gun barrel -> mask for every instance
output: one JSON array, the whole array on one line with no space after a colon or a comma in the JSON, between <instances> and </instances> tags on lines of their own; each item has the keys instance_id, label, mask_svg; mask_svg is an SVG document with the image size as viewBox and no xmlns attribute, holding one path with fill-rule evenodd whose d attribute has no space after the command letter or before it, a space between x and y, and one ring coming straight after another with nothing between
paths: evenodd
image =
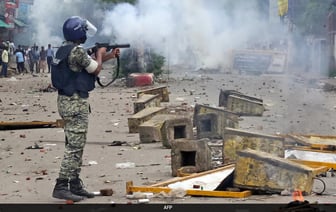
<instances>
[{"instance_id":1,"label":"gun barrel","mask_svg":"<svg viewBox=\"0 0 336 212\"><path fill-rule=\"evenodd\" d=\"M111 45L112 48L129 48L130 46L130 44L118 44L114 45Z\"/></svg>"},{"instance_id":2,"label":"gun barrel","mask_svg":"<svg viewBox=\"0 0 336 212\"><path fill-rule=\"evenodd\" d=\"M87 49L87 53L90 55L96 52L98 48L105 47L107 48L107 51L109 51L116 48L129 48L130 46L130 44L117 44L111 45L107 43L96 43L95 46L91 47Z\"/></svg>"}]
</instances>

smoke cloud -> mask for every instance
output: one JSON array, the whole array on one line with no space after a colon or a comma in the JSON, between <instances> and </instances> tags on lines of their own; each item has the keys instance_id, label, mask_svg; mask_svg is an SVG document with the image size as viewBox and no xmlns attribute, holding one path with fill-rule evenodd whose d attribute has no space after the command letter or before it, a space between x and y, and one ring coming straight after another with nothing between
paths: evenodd
<instances>
[{"instance_id":1,"label":"smoke cloud","mask_svg":"<svg viewBox=\"0 0 336 212\"><path fill-rule=\"evenodd\" d=\"M65 20L72 16L80 16L91 20L94 16L96 21L102 18L99 14L101 14L97 1L68 0L34 0L34 3L31 9L30 18L33 27L32 31L32 42L38 45L46 45L50 43L54 46L59 46L63 41L62 27Z\"/></svg>"},{"instance_id":2,"label":"smoke cloud","mask_svg":"<svg viewBox=\"0 0 336 212\"><path fill-rule=\"evenodd\" d=\"M170 64L180 64L189 65L193 68L222 68L228 66L230 62L230 50L247 47L251 41L266 42L272 39L270 36L281 34L281 29L274 27L276 31L272 31L267 19L261 15L257 7L256 0L243 1L221 0L208 1L204 0L173 0L169 1L141 0L135 5L124 3L106 6L102 11L102 4L97 1L67 0L35 0L30 17L36 28L32 37L37 44L44 45L51 43L55 46L63 42L62 25L67 18L73 15L77 15L87 18L96 25L100 33L94 38L87 41L87 45L96 42L130 43L132 47L148 47L163 55ZM238 4L232 2L242 2Z\"/></svg>"},{"instance_id":3,"label":"smoke cloud","mask_svg":"<svg viewBox=\"0 0 336 212\"><path fill-rule=\"evenodd\" d=\"M270 39L269 25L265 23L269 20L262 19L257 9L256 1L240 1L244 3L234 7L231 0L216 0L212 1L200 0L185 0L167 1L141 0L134 6L126 3L117 5L111 10L107 12L103 21L102 35L114 35L116 38L116 42L129 42L134 45L142 45L150 47L163 54L173 64L189 64L197 68L203 67L212 68L224 67L228 65L230 50L237 48L243 48L247 46L250 41L266 41Z\"/></svg>"}]
</instances>

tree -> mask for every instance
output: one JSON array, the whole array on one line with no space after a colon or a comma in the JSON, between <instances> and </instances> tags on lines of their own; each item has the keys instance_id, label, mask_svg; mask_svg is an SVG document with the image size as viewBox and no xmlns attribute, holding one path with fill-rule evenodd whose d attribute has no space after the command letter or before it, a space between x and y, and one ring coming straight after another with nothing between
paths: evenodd
<instances>
[{"instance_id":1,"label":"tree","mask_svg":"<svg viewBox=\"0 0 336 212\"><path fill-rule=\"evenodd\" d=\"M121 77L124 76L128 76L128 74L133 73L153 73L155 77L156 76L160 76L163 72L162 67L163 67L165 62L165 58L163 56L156 53L150 49L149 48L145 50L143 54L140 54L139 50L137 49L131 48L124 51L120 58L121 68Z\"/></svg>"},{"instance_id":2,"label":"tree","mask_svg":"<svg viewBox=\"0 0 336 212\"><path fill-rule=\"evenodd\" d=\"M321 36L326 36L326 30L327 18L331 2L330 0L326 1L312 0L303 0L299 1L295 0L296 2L295 8L288 8L291 12L290 17L291 22L294 23L300 34L304 36L310 35ZM294 7L294 4L288 6Z\"/></svg>"}]
</instances>

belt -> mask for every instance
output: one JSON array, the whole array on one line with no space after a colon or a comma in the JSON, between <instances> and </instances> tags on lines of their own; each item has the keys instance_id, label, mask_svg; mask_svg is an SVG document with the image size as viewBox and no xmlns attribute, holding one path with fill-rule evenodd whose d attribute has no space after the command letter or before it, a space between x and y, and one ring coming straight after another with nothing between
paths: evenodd
<instances>
[{"instance_id":1,"label":"belt","mask_svg":"<svg viewBox=\"0 0 336 212\"><path fill-rule=\"evenodd\" d=\"M82 98L87 98L89 97L89 93L87 92L80 91L76 91L70 95L67 93L66 93L62 90L58 90L58 94L61 95L69 96L69 97L76 93Z\"/></svg>"}]
</instances>

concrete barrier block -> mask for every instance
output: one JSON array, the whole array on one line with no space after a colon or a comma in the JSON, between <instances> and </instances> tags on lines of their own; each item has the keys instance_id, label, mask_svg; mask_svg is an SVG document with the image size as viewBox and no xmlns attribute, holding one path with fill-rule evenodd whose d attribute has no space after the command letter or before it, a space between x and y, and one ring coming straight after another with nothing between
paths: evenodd
<instances>
[{"instance_id":1,"label":"concrete barrier block","mask_svg":"<svg viewBox=\"0 0 336 212\"><path fill-rule=\"evenodd\" d=\"M231 163L235 162L237 158L237 152L248 148L269 153L275 156L282 157L283 159L285 153L284 146L285 139L283 137L258 133L237 129L229 128L225 128L224 132L223 141L223 158L224 164Z\"/></svg>"},{"instance_id":2,"label":"concrete barrier block","mask_svg":"<svg viewBox=\"0 0 336 212\"><path fill-rule=\"evenodd\" d=\"M194 167L194 172L199 172L206 171L212 169L211 160L212 162L211 154L211 150L208 145L207 139L199 140L181 139L177 139L172 142L171 149L171 162L172 176L176 177L178 174L178 170L183 167Z\"/></svg>"},{"instance_id":3,"label":"concrete barrier block","mask_svg":"<svg viewBox=\"0 0 336 212\"><path fill-rule=\"evenodd\" d=\"M231 90L222 90L220 91L219 102L219 106L222 107L239 115L250 116L262 116L265 110L262 99L245 95L237 91Z\"/></svg>"},{"instance_id":4,"label":"concrete barrier block","mask_svg":"<svg viewBox=\"0 0 336 212\"><path fill-rule=\"evenodd\" d=\"M228 111L222 108L217 108L199 104L195 104L193 123L196 128L197 132L197 139L206 138L217 139L223 137L225 127L238 128L238 120L239 116L231 111Z\"/></svg>"},{"instance_id":5,"label":"concrete barrier block","mask_svg":"<svg viewBox=\"0 0 336 212\"><path fill-rule=\"evenodd\" d=\"M141 94L138 99L133 103L134 107L134 114L135 114L140 111L148 107L160 107L160 98L158 94L154 95L150 94Z\"/></svg>"},{"instance_id":6,"label":"concrete barrier block","mask_svg":"<svg viewBox=\"0 0 336 212\"><path fill-rule=\"evenodd\" d=\"M148 107L135 114L128 118L128 121L129 133L138 133L139 131L139 125L149 120L154 116L158 114L162 114L167 112L165 107Z\"/></svg>"},{"instance_id":7,"label":"concrete barrier block","mask_svg":"<svg viewBox=\"0 0 336 212\"><path fill-rule=\"evenodd\" d=\"M141 143L147 143L156 141L160 142L161 141L164 147L171 148L171 144L173 140L182 138L187 139L193 139L193 134L191 117L187 114L184 115L180 114L179 115L173 114L157 114L149 120L145 122L139 126L139 134Z\"/></svg>"},{"instance_id":8,"label":"concrete barrier block","mask_svg":"<svg viewBox=\"0 0 336 212\"><path fill-rule=\"evenodd\" d=\"M139 126L139 133L140 143L146 143L161 142L163 141L163 137L162 128L165 122L165 120L155 120L151 119L143 123Z\"/></svg>"},{"instance_id":9,"label":"concrete barrier block","mask_svg":"<svg viewBox=\"0 0 336 212\"><path fill-rule=\"evenodd\" d=\"M238 155L234 175L234 186L239 188L263 191L271 193L279 193L285 189L291 191L296 190L300 190L304 193L309 195L311 193L313 184L313 168L293 162L289 160L282 158L264 152L248 149L237 152Z\"/></svg>"},{"instance_id":10,"label":"concrete barrier block","mask_svg":"<svg viewBox=\"0 0 336 212\"><path fill-rule=\"evenodd\" d=\"M160 97L160 101L163 102L169 102L169 95L168 88L165 86L162 86L158 87L149 89L141 90L137 92L137 97L139 98L140 95L145 94L154 94L152 95L158 94Z\"/></svg>"}]
</instances>

